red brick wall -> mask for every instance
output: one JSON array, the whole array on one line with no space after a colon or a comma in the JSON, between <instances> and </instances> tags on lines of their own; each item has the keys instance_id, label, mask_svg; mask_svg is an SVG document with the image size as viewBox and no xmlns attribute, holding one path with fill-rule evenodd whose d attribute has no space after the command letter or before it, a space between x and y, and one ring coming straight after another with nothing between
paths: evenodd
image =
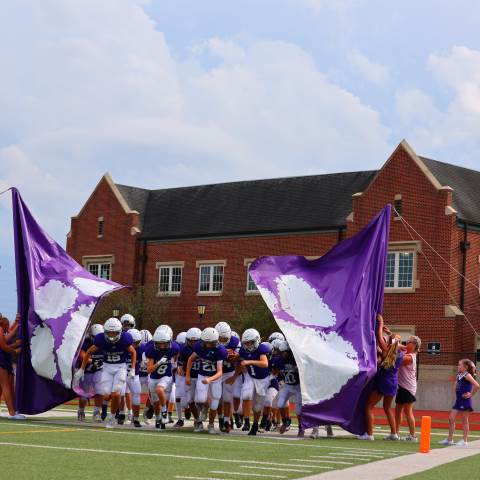
<instances>
[{"instance_id":1,"label":"red brick wall","mask_svg":"<svg viewBox=\"0 0 480 480\"><path fill-rule=\"evenodd\" d=\"M354 222L349 222L347 232L349 236L357 232L387 203L394 203L395 195L401 194L403 206L402 214L408 223L438 251L448 261L458 265L458 230L455 215L445 215L445 206L451 204L452 192L444 189L438 191L404 148L400 146L364 193L353 200ZM430 267L422 254L417 254L417 276L419 286L414 293L385 293L384 315L387 323L395 325L416 325L416 334L422 338L425 348L428 341L439 341L443 351L459 351L461 347L463 318L444 317L445 305L453 303L447 292ZM423 243L422 250L450 291L454 299L459 303L460 297L458 276L452 275L450 269ZM390 233L390 242L412 241L410 235L400 220L395 220L392 214ZM418 240L418 236L412 232L414 239Z\"/></svg>"},{"instance_id":2,"label":"red brick wall","mask_svg":"<svg viewBox=\"0 0 480 480\"><path fill-rule=\"evenodd\" d=\"M115 263L112 267L112 280L127 285L133 285L136 262L136 237L131 235L131 228L138 225L138 214L127 214L114 194L106 179L104 177L85 205L79 216L72 218L70 235L67 239L67 252L82 265L82 256L99 255L114 255ZM104 230L102 238L98 238L98 217L104 217Z\"/></svg>"},{"instance_id":3,"label":"red brick wall","mask_svg":"<svg viewBox=\"0 0 480 480\"><path fill-rule=\"evenodd\" d=\"M221 318L227 320L232 318L234 304L243 304L243 302L262 301L259 296L246 295L247 271L243 261L265 255L286 255L297 254L307 256L319 256L329 250L338 240L338 231L304 235L273 236L207 240L148 243L145 282L149 285L158 284L158 272L155 262L184 261L182 288L181 296L164 298L158 300L167 304L167 314L170 322L183 328L196 324L198 319L196 307L199 302L207 305L207 313L205 319L205 325ZM195 263L200 260L227 260L224 272L224 288L222 296L211 296L197 295L199 285L199 271Z\"/></svg>"}]
</instances>

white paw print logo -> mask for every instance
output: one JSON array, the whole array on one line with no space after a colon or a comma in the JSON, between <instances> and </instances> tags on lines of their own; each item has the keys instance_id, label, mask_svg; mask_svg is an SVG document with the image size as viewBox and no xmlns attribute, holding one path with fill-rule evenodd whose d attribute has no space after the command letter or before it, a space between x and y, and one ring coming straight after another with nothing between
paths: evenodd
<instances>
[{"instance_id":1,"label":"white paw print logo","mask_svg":"<svg viewBox=\"0 0 480 480\"><path fill-rule=\"evenodd\" d=\"M51 329L45 322L42 326L38 325L34 330L30 342L32 366L38 375L52 380L60 369L62 381L67 388L71 388L72 374L72 366L76 351L82 338L97 300L102 294L115 288L115 285L92 279L78 277L73 280L73 285L68 285L59 280L50 280L44 285L36 289L34 293L34 306L35 312L43 322L56 320L71 311L69 322L65 328L61 344L55 351L55 340ZM77 301L80 293L92 298L86 303L81 303Z\"/></svg>"},{"instance_id":2,"label":"white paw print logo","mask_svg":"<svg viewBox=\"0 0 480 480\"><path fill-rule=\"evenodd\" d=\"M336 315L323 300L316 290L301 277L294 275L281 275L275 279L276 293L259 285L259 290L289 342L295 357L299 371L302 388L302 399L304 404L313 404L333 398L349 380L359 373L358 355L351 342L343 338L335 330L327 333L317 328L334 328L337 320ZM299 325L287 321L279 316L282 311L295 320Z\"/></svg>"}]
</instances>

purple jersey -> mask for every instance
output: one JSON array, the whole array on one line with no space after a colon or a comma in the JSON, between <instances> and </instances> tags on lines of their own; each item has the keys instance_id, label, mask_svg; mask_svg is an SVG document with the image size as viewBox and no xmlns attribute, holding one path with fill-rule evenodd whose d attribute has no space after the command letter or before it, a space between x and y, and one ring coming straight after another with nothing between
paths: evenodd
<instances>
[{"instance_id":1,"label":"purple jersey","mask_svg":"<svg viewBox=\"0 0 480 480\"><path fill-rule=\"evenodd\" d=\"M272 362L272 366L280 371L284 380L285 384L295 386L300 384L299 374L297 365L294 357L292 353L290 352L287 358L278 357Z\"/></svg>"},{"instance_id":2,"label":"purple jersey","mask_svg":"<svg viewBox=\"0 0 480 480\"><path fill-rule=\"evenodd\" d=\"M134 347L136 351L136 360L135 371L135 375L140 375L140 366L142 359L144 345L141 344L136 347ZM129 357L127 361L127 368L129 372L132 366L132 359L130 354Z\"/></svg>"},{"instance_id":3,"label":"purple jersey","mask_svg":"<svg viewBox=\"0 0 480 480\"><path fill-rule=\"evenodd\" d=\"M184 344L180 352L179 358L179 362L181 361L186 370L187 363L189 358L194 351L188 344ZM195 379L199 377L198 376L200 369L201 363L200 359L197 358L192 364L190 372L190 377Z\"/></svg>"},{"instance_id":4,"label":"purple jersey","mask_svg":"<svg viewBox=\"0 0 480 480\"><path fill-rule=\"evenodd\" d=\"M227 357L227 352L226 348L222 345L218 345L214 348L210 349L206 349L203 345L203 342L199 341L194 345L194 351L200 360L200 369L199 374L203 376L209 377L214 375L217 371L217 362L225 360Z\"/></svg>"},{"instance_id":5,"label":"purple jersey","mask_svg":"<svg viewBox=\"0 0 480 480\"><path fill-rule=\"evenodd\" d=\"M397 355L396 361L392 367L388 369L380 366L374 378L374 387L377 391L385 396L395 396L398 388L398 371L401 365L404 355L400 350Z\"/></svg>"},{"instance_id":6,"label":"purple jersey","mask_svg":"<svg viewBox=\"0 0 480 480\"><path fill-rule=\"evenodd\" d=\"M239 345L240 341L237 337L231 337L230 341L229 342L225 347L227 350L231 350L235 352L239 351L238 350ZM235 371L235 364L227 359L228 360L224 360L223 365L223 373L229 373Z\"/></svg>"},{"instance_id":7,"label":"purple jersey","mask_svg":"<svg viewBox=\"0 0 480 480\"><path fill-rule=\"evenodd\" d=\"M473 411L473 406L471 398L465 398L462 396L466 393L472 392L473 384L471 383L465 378L468 372L457 375L456 380L456 401L452 409L462 411Z\"/></svg>"},{"instance_id":8,"label":"purple jersey","mask_svg":"<svg viewBox=\"0 0 480 480\"><path fill-rule=\"evenodd\" d=\"M144 347L144 351L146 359L152 359L156 363L162 360L163 362L159 365L158 365L157 369L150 374L150 378L154 379L158 379L167 376L172 376L172 364L174 359L179 352L180 349L177 343L172 341L170 347L166 349L158 350L155 347L153 341L149 341Z\"/></svg>"},{"instance_id":9,"label":"purple jersey","mask_svg":"<svg viewBox=\"0 0 480 480\"><path fill-rule=\"evenodd\" d=\"M91 355L91 363L88 363L85 369L85 373L94 373L101 370L103 366L103 354L100 350ZM85 352L91 347L94 343L93 339L87 337L84 341L81 349Z\"/></svg>"},{"instance_id":10,"label":"purple jersey","mask_svg":"<svg viewBox=\"0 0 480 480\"><path fill-rule=\"evenodd\" d=\"M122 332L119 340L115 343L106 340L104 332L97 334L94 339L94 344L103 354L103 362L109 364L117 364L126 363L130 355L128 350L134 341L128 332Z\"/></svg>"},{"instance_id":11,"label":"purple jersey","mask_svg":"<svg viewBox=\"0 0 480 480\"><path fill-rule=\"evenodd\" d=\"M261 343L258 348L251 352L246 351L243 346L240 348L239 355L242 360L251 360L258 361L262 355L266 355L268 359L271 352L271 348L267 345L265 343ZM252 365L246 366L248 374L255 379L264 379L270 375L270 368L263 368Z\"/></svg>"}]
</instances>

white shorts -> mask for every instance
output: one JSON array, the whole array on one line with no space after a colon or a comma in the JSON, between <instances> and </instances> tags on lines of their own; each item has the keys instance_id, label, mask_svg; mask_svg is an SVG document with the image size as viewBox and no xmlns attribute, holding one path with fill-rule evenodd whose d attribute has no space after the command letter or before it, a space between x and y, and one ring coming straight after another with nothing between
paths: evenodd
<instances>
[{"instance_id":1,"label":"white shorts","mask_svg":"<svg viewBox=\"0 0 480 480\"><path fill-rule=\"evenodd\" d=\"M140 391L143 393L148 393L148 376L139 376L141 387L142 390Z\"/></svg>"},{"instance_id":2,"label":"white shorts","mask_svg":"<svg viewBox=\"0 0 480 480\"><path fill-rule=\"evenodd\" d=\"M141 388L140 379L138 375L137 375L133 378L128 377L126 383L126 393L131 393L132 395L132 404L135 405L140 405L140 400Z\"/></svg>"},{"instance_id":3,"label":"white shorts","mask_svg":"<svg viewBox=\"0 0 480 480\"><path fill-rule=\"evenodd\" d=\"M176 375L175 381L176 393L176 398L179 399L185 399L186 397L186 380L185 376L182 376Z\"/></svg>"},{"instance_id":4,"label":"white shorts","mask_svg":"<svg viewBox=\"0 0 480 480\"><path fill-rule=\"evenodd\" d=\"M185 384L185 391L187 403L190 404L195 402L196 389L197 383L198 378L190 378L191 382L189 386Z\"/></svg>"},{"instance_id":5,"label":"white shorts","mask_svg":"<svg viewBox=\"0 0 480 480\"><path fill-rule=\"evenodd\" d=\"M234 396L234 390L235 382L234 384L230 384L226 383L226 381L236 374L233 370L233 372L229 372L222 375L222 398L223 402L228 403L229 403L233 400Z\"/></svg>"},{"instance_id":6,"label":"white shorts","mask_svg":"<svg viewBox=\"0 0 480 480\"><path fill-rule=\"evenodd\" d=\"M276 388L270 387L267 389L267 393L265 397L265 402L264 406L267 407L272 407L276 408L276 402L279 392Z\"/></svg>"},{"instance_id":7,"label":"white shorts","mask_svg":"<svg viewBox=\"0 0 480 480\"><path fill-rule=\"evenodd\" d=\"M295 408L297 415L301 412L302 401L301 390L300 385L291 385L285 384L281 389L279 393L277 402L278 408L285 408L289 407L289 401L293 398L295 402Z\"/></svg>"},{"instance_id":8,"label":"white shorts","mask_svg":"<svg viewBox=\"0 0 480 480\"><path fill-rule=\"evenodd\" d=\"M172 379L172 384L170 394L170 396L168 400L171 403L175 403L176 397L176 386L175 381L174 383Z\"/></svg>"},{"instance_id":9,"label":"white shorts","mask_svg":"<svg viewBox=\"0 0 480 480\"><path fill-rule=\"evenodd\" d=\"M270 377L262 379L251 378L248 374L244 376L244 381L242 389L242 400L253 400L253 408L254 412L258 412L262 411L265 403L265 399L267 392L268 387L270 383Z\"/></svg>"},{"instance_id":10,"label":"white shorts","mask_svg":"<svg viewBox=\"0 0 480 480\"><path fill-rule=\"evenodd\" d=\"M234 385L233 394L233 398L236 398L241 399L242 394L241 394L243 386L243 374L239 375L235 381Z\"/></svg>"},{"instance_id":11,"label":"white shorts","mask_svg":"<svg viewBox=\"0 0 480 480\"><path fill-rule=\"evenodd\" d=\"M219 401L222 395L222 379L220 378L213 382L208 384L203 384L202 380L209 377L199 375L196 383L195 400L196 403L207 403L209 397L210 399L210 408L215 411L218 407Z\"/></svg>"},{"instance_id":12,"label":"white shorts","mask_svg":"<svg viewBox=\"0 0 480 480\"><path fill-rule=\"evenodd\" d=\"M102 395L101 384L102 369L93 373L85 373L84 377L80 384L81 388L89 395Z\"/></svg>"},{"instance_id":13,"label":"white shorts","mask_svg":"<svg viewBox=\"0 0 480 480\"><path fill-rule=\"evenodd\" d=\"M170 393L173 381L172 376L165 376L158 379L149 378L148 386L149 388L150 397L153 402L157 402L159 399L158 395L156 391L157 387L162 387L164 390L168 401L168 394Z\"/></svg>"},{"instance_id":14,"label":"white shorts","mask_svg":"<svg viewBox=\"0 0 480 480\"><path fill-rule=\"evenodd\" d=\"M101 371L100 390L103 395L109 395L112 393L122 393L126 382L127 372L127 368L125 363L118 364L114 364L104 363Z\"/></svg>"}]
</instances>

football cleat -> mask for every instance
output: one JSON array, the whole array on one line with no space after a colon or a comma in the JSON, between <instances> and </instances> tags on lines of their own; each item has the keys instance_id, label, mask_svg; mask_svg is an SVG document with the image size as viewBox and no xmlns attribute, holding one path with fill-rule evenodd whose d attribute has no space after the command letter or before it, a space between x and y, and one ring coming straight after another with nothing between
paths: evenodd
<instances>
[{"instance_id":1,"label":"football cleat","mask_svg":"<svg viewBox=\"0 0 480 480\"><path fill-rule=\"evenodd\" d=\"M114 419L112 415L109 415L105 423L105 428L111 429L114 428Z\"/></svg>"},{"instance_id":2,"label":"football cleat","mask_svg":"<svg viewBox=\"0 0 480 480\"><path fill-rule=\"evenodd\" d=\"M214 424L208 424L208 429L207 427L208 434L213 434L213 435L217 434L217 430L216 432Z\"/></svg>"},{"instance_id":3,"label":"football cleat","mask_svg":"<svg viewBox=\"0 0 480 480\"><path fill-rule=\"evenodd\" d=\"M334 436L333 430L331 425L326 425L325 428L327 434L327 438L333 438Z\"/></svg>"},{"instance_id":4,"label":"football cleat","mask_svg":"<svg viewBox=\"0 0 480 480\"><path fill-rule=\"evenodd\" d=\"M235 425L237 429L240 429L242 427L243 423L243 419L242 419L240 414L236 413L235 412L234 417Z\"/></svg>"},{"instance_id":5,"label":"football cleat","mask_svg":"<svg viewBox=\"0 0 480 480\"><path fill-rule=\"evenodd\" d=\"M170 411L168 414L168 423L170 424L174 423L173 416L173 415Z\"/></svg>"},{"instance_id":6,"label":"football cleat","mask_svg":"<svg viewBox=\"0 0 480 480\"><path fill-rule=\"evenodd\" d=\"M77 411L77 420L80 422L84 422L85 420L85 413L83 409Z\"/></svg>"},{"instance_id":7,"label":"football cleat","mask_svg":"<svg viewBox=\"0 0 480 480\"><path fill-rule=\"evenodd\" d=\"M175 429L182 428L184 425L184 420L182 419L180 419L175 423L173 428L177 428Z\"/></svg>"},{"instance_id":8,"label":"football cleat","mask_svg":"<svg viewBox=\"0 0 480 480\"><path fill-rule=\"evenodd\" d=\"M315 439L321 438L320 437L319 429L318 427L314 427L312 430L312 433L310 434L310 438Z\"/></svg>"},{"instance_id":9,"label":"football cleat","mask_svg":"<svg viewBox=\"0 0 480 480\"><path fill-rule=\"evenodd\" d=\"M248 434L250 436L255 436L257 433L259 429L257 421L256 423L255 421L252 425L250 430Z\"/></svg>"},{"instance_id":10,"label":"football cleat","mask_svg":"<svg viewBox=\"0 0 480 480\"><path fill-rule=\"evenodd\" d=\"M103 421L107 418L108 412L108 406L106 404L102 404L101 413L101 420Z\"/></svg>"},{"instance_id":11,"label":"football cleat","mask_svg":"<svg viewBox=\"0 0 480 480\"><path fill-rule=\"evenodd\" d=\"M303 428L299 428L297 435L297 438L304 438L305 436L305 430Z\"/></svg>"},{"instance_id":12,"label":"football cleat","mask_svg":"<svg viewBox=\"0 0 480 480\"><path fill-rule=\"evenodd\" d=\"M134 419L132 423L133 423L134 427L139 428L141 427L141 424L139 420L138 419Z\"/></svg>"},{"instance_id":13,"label":"football cleat","mask_svg":"<svg viewBox=\"0 0 480 480\"><path fill-rule=\"evenodd\" d=\"M95 412L93 415L93 422L96 423L100 423L102 422L101 413L99 412Z\"/></svg>"},{"instance_id":14,"label":"football cleat","mask_svg":"<svg viewBox=\"0 0 480 480\"><path fill-rule=\"evenodd\" d=\"M203 422L201 421L196 421L195 423L194 432L197 433L202 432L204 430L203 426Z\"/></svg>"},{"instance_id":15,"label":"football cleat","mask_svg":"<svg viewBox=\"0 0 480 480\"><path fill-rule=\"evenodd\" d=\"M155 427L156 429L160 429L162 424L162 421L158 419L155 422Z\"/></svg>"},{"instance_id":16,"label":"football cleat","mask_svg":"<svg viewBox=\"0 0 480 480\"><path fill-rule=\"evenodd\" d=\"M152 419L154 414L154 409L152 405L150 405L147 410L146 412L146 416L148 419Z\"/></svg>"},{"instance_id":17,"label":"football cleat","mask_svg":"<svg viewBox=\"0 0 480 480\"><path fill-rule=\"evenodd\" d=\"M242 431L249 431L250 429L250 419L247 417L245 417L244 420Z\"/></svg>"},{"instance_id":18,"label":"football cleat","mask_svg":"<svg viewBox=\"0 0 480 480\"><path fill-rule=\"evenodd\" d=\"M191 416L191 412L190 408L186 408L184 414L185 414L185 418L186 420L190 420Z\"/></svg>"},{"instance_id":19,"label":"football cleat","mask_svg":"<svg viewBox=\"0 0 480 480\"><path fill-rule=\"evenodd\" d=\"M117 422L119 425L123 425L125 422L126 417L124 413L119 413L118 415Z\"/></svg>"},{"instance_id":20,"label":"football cleat","mask_svg":"<svg viewBox=\"0 0 480 480\"><path fill-rule=\"evenodd\" d=\"M291 423L291 419L287 418L283 421L283 422L281 426L280 425L279 433L282 434L289 430L290 428Z\"/></svg>"}]
</instances>

